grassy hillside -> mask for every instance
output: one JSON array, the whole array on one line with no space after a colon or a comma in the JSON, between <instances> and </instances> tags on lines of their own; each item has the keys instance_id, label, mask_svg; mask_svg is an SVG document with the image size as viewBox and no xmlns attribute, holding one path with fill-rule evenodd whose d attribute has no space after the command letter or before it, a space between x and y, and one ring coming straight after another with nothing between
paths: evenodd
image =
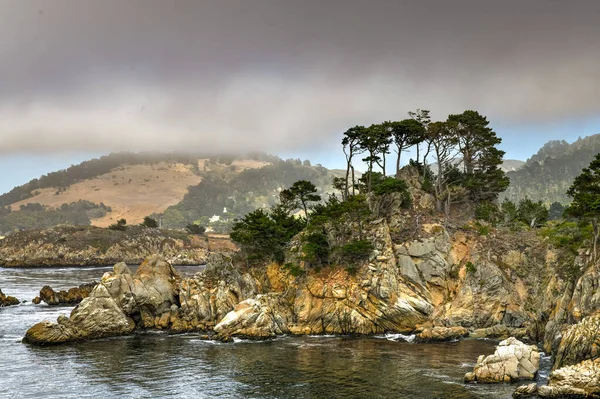
<instances>
[{"instance_id":1,"label":"grassy hillside","mask_svg":"<svg viewBox=\"0 0 600 399\"><path fill-rule=\"evenodd\" d=\"M541 200L547 204L558 202L565 204L570 202L566 192L577 175L581 173L582 169L588 166L596 154L600 152L600 134L580 139L571 144L564 141L551 141L546 144L517 171L507 173L512 183L502 197L516 201L528 197L534 200Z\"/></svg>"},{"instance_id":2,"label":"grassy hillside","mask_svg":"<svg viewBox=\"0 0 600 399\"><path fill-rule=\"evenodd\" d=\"M209 218L217 215L221 219L212 221L216 231L225 231L233 218L263 206L269 206L276 200L279 191L300 179L312 180L322 192L332 192L331 182L334 176L339 176L341 171L330 171L318 165L312 166L309 161L285 160L266 154L256 154L241 156L215 156L163 153L116 153L92 160L43 176L0 196L0 232L36 228L44 228L60 224L107 226L124 217L130 225L140 223L148 214L162 219L164 227L180 228L191 222L209 223Z\"/></svg>"}]
</instances>

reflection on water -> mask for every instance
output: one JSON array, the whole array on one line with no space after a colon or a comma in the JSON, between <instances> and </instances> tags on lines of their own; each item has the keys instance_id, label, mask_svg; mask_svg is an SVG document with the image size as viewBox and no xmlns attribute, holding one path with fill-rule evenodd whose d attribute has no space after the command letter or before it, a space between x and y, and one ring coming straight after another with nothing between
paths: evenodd
<instances>
[{"instance_id":1,"label":"reflection on water","mask_svg":"<svg viewBox=\"0 0 600 399\"><path fill-rule=\"evenodd\" d=\"M70 307L55 308L27 303L14 307L0 310L0 397L47 398L146 398L150 397L247 398L509 398L515 387L508 385L464 385L461 380L465 372L470 371L478 355L492 353L495 343L488 341L467 341L439 344L416 344L393 340L401 337L358 338L354 337L284 337L264 342L238 340L233 345L201 340L195 334L175 335L153 333L52 347L39 348L26 346L19 342L28 327L44 319L54 320L61 313L69 313ZM44 284L58 288L66 288L99 278L110 268L65 269L0 269L0 286L5 292L30 301ZM196 274L198 267L179 267L180 273L187 275Z\"/></svg>"}]
</instances>

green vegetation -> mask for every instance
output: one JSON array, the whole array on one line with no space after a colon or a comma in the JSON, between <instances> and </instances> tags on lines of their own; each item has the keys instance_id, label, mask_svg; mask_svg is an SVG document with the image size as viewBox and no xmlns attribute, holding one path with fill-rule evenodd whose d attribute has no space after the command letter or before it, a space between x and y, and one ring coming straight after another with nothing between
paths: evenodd
<instances>
[{"instance_id":1,"label":"green vegetation","mask_svg":"<svg viewBox=\"0 0 600 399\"><path fill-rule=\"evenodd\" d=\"M187 229L185 230L191 234L194 234L199 235L205 233L206 229L205 227L198 224L191 223L191 224L186 225L185 229Z\"/></svg>"},{"instance_id":2,"label":"green vegetation","mask_svg":"<svg viewBox=\"0 0 600 399\"><path fill-rule=\"evenodd\" d=\"M567 193L568 189L582 169L588 166L600 151L600 134L578 139L572 145L563 140L550 141L545 145L520 168L516 171L506 173L512 181L503 196L517 203L526 197L530 198L535 201L541 200L548 206L555 202L567 205L571 200Z\"/></svg>"},{"instance_id":3,"label":"green vegetation","mask_svg":"<svg viewBox=\"0 0 600 399\"><path fill-rule=\"evenodd\" d=\"M102 203L98 204L83 200L67 204L63 204L57 208L52 208L46 207L38 203L32 203L20 206L18 211L12 210L11 207L0 207L0 231L5 233L17 230L22 230L40 228L45 228L61 224L76 225L90 225L90 219L95 218L102 217L112 210Z\"/></svg>"},{"instance_id":4,"label":"green vegetation","mask_svg":"<svg viewBox=\"0 0 600 399\"><path fill-rule=\"evenodd\" d=\"M566 194L574 200L566 210L568 215L590 223L593 229L593 260L597 260L597 247L599 232L598 222L600 218L600 154L597 154L594 159L590 164L588 168L584 168L579 176L577 176Z\"/></svg>"},{"instance_id":5,"label":"green vegetation","mask_svg":"<svg viewBox=\"0 0 600 399\"><path fill-rule=\"evenodd\" d=\"M121 231L125 231L127 228L127 224L126 219L119 219L116 224L112 224L108 226L108 229L113 230Z\"/></svg>"},{"instance_id":6,"label":"green vegetation","mask_svg":"<svg viewBox=\"0 0 600 399\"><path fill-rule=\"evenodd\" d=\"M158 222L154 219L148 216L146 216L141 224L142 226L150 228L158 228Z\"/></svg>"},{"instance_id":7,"label":"green vegetation","mask_svg":"<svg viewBox=\"0 0 600 399\"><path fill-rule=\"evenodd\" d=\"M477 269L475 265L471 262L469 260L466 264L466 269L467 273L472 274L476 273Z\"/></svg>"}]
</instances>

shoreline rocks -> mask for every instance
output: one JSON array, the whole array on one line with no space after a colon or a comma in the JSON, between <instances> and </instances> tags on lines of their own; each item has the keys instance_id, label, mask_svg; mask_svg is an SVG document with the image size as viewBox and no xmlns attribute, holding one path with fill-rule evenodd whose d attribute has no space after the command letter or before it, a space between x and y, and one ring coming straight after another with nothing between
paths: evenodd
<instances>
[{"instance_id":1,"label":"shoreline rocks","mask_svg":"<svg viewBox=\"0 0 600 399\"><path fill-rule=\"evenodd\" d=\"M416 335L415 342L421 343L434 342L441 342L458 340L469 336L469 332L466 328L458 326L453 327L439 327L427 328L422 331Z\"/></svg>"},{"instance_id":2,"label":"shoreline rocks","mask_svg":"<svg viewBox=\"0 0 600 399\"><path fill-rule=\"evenodd\" d=\"M51 306L58 305L71 305L80 303L84 299L89 296L94 287L99 283L96 282L89 282L76 287L71 288L68 290L54 291L51 287L46 285L40 290L40 294L32 301L35 305L41 303L42 301Z\"/></svg>"},{"instance_id":3,"label":"shoreline rocks","mask_svg":"<svg viewBox=\"0 0 600 399\"><path fill-rule=\"evenodd\" d=\"M527 345L519 341L515 338L511 337L499 343L494 354L486 357L482 355L478 358L477 363L472 372L465 374L465 382L493 383L506 382L514 382L522 380L530 380L534 379L539 368L540 360L541 356L536 346Z\"/></svg>"},{"instance_id":4,"label":"shoreline rocks","mask_svg":"<svg viewBox=\"0 0 600 399\"><path fill-rule=\"evenodd\" d=\"M18 299L12 296L8 296L3 293L0 288L0 307L5 307L10 306L17 305L21 302Z\"/></svg>"}]
</instances>

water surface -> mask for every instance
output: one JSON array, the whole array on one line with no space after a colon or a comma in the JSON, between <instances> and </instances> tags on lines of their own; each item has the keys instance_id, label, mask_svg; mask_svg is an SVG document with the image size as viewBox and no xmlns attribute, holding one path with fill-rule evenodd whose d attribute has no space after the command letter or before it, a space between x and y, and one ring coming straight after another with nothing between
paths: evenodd
<instances>
[{"instance_id":1,"label":"water surface","mask_svg":"<svg viewBox=\"0 0 600 399\"><path fill-rule=\"evenodd\" d=\"M438 344L415 344L403 341L400 335L364 338L350 337L283 337L263 342L238 340L233 345L201 340L196 334L174 335L151 333L43 348L32 347L19 343L28 327L44 319L54 321L60 313L68 314L73 307L53 307L30 304L41 287L47 284L56 289L65 289L100 278L103 273L112 268L67 268L53 269L39 268L35 269L0 269L0 287L6 293L28 302L14 307L0 308L0 398L219 398L302 399L341 398L473 399L477 398L508 399L516 387L507 384L493 385L466 385L462 383L462 376L473 368L478 355L493 353L496 342L471 340ZM192 275L199 271L199 266L176 267L183 275ZM546 358L540 379L547 377L548 362Z\"/></svg>"}]
</instances>

